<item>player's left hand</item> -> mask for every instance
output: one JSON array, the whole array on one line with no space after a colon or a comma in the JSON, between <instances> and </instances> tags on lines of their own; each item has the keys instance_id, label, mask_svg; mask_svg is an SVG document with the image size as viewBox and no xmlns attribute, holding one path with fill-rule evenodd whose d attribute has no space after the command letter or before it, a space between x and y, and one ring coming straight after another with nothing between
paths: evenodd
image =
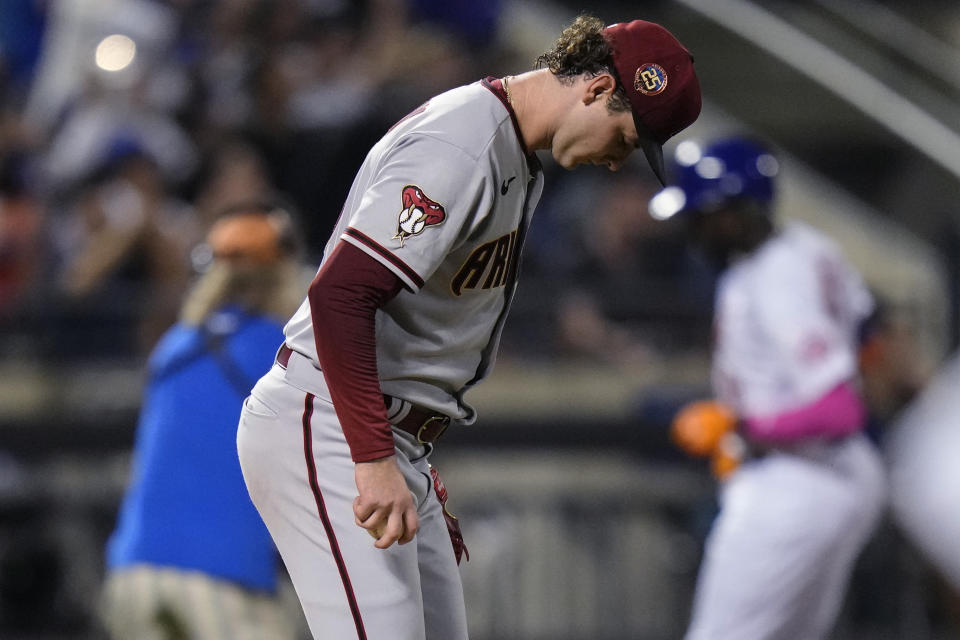
<instances>
[{"instance_id":1,"label":"player's left hand","mask_svg":"<svg viewBox=\"0 0 960 640\"><path fill-rule=\"evenodd\" d=\"M394 455L374 461L355 463L355 479L359 495L355 498L353 506L356 524L371 533L376 539L375 546L381 549L386 549L394 543L405 544L412 541L418 529L418 517L413 497L397 464Z\"/></svg>"}]
</instances>

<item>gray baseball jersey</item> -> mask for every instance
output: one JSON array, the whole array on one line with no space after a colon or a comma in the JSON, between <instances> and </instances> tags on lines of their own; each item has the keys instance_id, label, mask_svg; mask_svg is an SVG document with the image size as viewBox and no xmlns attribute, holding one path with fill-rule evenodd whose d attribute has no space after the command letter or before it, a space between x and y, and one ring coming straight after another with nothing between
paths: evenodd
<instances>
[{"instance_id":1,"label":"gray baseball jersey","mask_svg":"<svg viewBox=\"0 0 960 640\"><path fill-rule=\"evenodd\" d=\"M465 391L488 374L493 366L501 332L514 293L522 241L544 185L536 158L526 156L510 112L486 80L441 94L406 117L372 148L355 179L338 222L325 251L325 260L339 241L352 243L395 273L407 287L377 313L376 338L379 373L383 392L443 413L464 425L474 422L475 410L462 399ZM304 302L285 328L286 344L317 362L309 302Z\"/></svg>"}]
</instances>

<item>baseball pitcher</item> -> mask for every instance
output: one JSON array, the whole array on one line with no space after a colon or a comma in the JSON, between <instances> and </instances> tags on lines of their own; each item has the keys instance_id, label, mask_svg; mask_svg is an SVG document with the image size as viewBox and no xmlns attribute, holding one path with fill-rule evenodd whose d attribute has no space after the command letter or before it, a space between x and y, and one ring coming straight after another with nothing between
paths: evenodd
<instances>
[{"instance_id":1,"label":"baseball pitcher","mask_svg":"<svg viewBox=\"0 0 960 640\"><path fill-rule=\"evenodd\" d=\"M436 96L403 119L372 148L355 179L306 300L286 326L275 366L258 382L245 402L238 431L239 455L248 489L285 561L314 636L319 639L462 640L468 636L457 562L465 551L456 519L443 506L447 494L427 457L447 427L472 424L477 416L464 395L492 369L503 325L516 288L523 240L543 187L543 172L534 152L547 149L565 169L589 162L618 170L633 150L642 148L655 172L662 174L662 143L694 121L700 111L700 94L690 53L664 28L642 20L605 27L600 20L583 15L564 31L554 48L539 59L546 68L504 78L489 78Z\"/></svg>"}]
</instances>

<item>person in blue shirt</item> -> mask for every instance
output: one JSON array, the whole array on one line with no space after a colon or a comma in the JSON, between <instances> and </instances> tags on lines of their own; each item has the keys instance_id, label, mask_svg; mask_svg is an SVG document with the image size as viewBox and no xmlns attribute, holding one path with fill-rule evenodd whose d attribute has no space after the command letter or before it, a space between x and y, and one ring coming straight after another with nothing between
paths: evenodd
<instances>
[{"instance_id":1,"label":"person in blue shirt","mask_svg":"<svg viewBox=\"0 0 960 640\"><path fill-rule=\"evenodd\" d=\"M299 305L303 284L297 231L287 210L265 202L234 206L215 222L207 237L207 245L194 253L209 257L209 266L186 297L179 322L167 331L151 353L146 390L137 428L131 477L106 554L107 573L102 602L103 625L112 639L194 640L252 638L283 640L298 637L298 610L286 608L278 586L279 556L264 524L250 500L241 474L236 447L236 431L242 402L257 379L268 370L283 339L282 323Z\"/></svg>"}]
</instances>

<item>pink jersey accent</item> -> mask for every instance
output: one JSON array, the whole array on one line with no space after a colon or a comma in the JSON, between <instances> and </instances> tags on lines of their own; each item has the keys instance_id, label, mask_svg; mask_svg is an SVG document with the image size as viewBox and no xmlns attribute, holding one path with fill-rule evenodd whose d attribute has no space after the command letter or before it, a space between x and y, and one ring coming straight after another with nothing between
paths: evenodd
<instances>
[{"instance_id":1,"label":"pink jersey accent","mask_svg":"<svg viewBox=\"0 0 960 640\"><path fill-rule=\"evenodd\" d=\"M818 437L832 439L848 435L858 431L863 427L866 417L866 410L860 398L853 387L848 383L842 383L816 401L799 409L769 416L747 418L744 422L747 434L757 442L772 444L785 444L808 438Z\"/></svg>"}]
</instances>

